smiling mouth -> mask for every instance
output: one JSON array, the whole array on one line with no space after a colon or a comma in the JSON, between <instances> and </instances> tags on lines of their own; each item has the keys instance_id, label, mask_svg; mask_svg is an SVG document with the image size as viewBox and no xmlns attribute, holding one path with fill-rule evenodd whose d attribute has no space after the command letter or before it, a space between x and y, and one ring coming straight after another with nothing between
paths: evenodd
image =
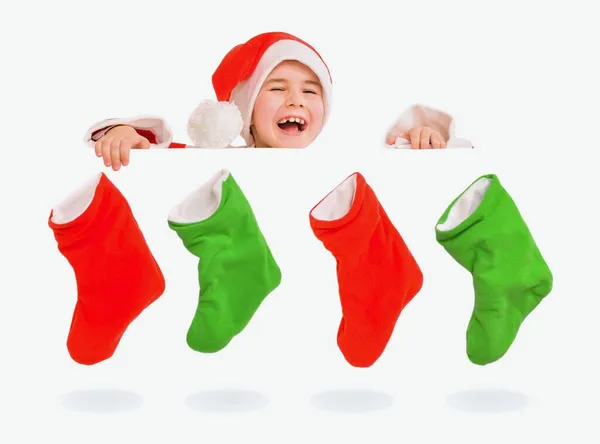
<instances>
[{"instance_id":1,"label":"smiling mouth","mask_svg":"<svg viewBox=\"0 0 600 444\"><path fill-rule=\"evenodd\" d=\"M277 123L278 127L285 133L290 135L294 135L302 133L306 129L307 125L306 121L304 119L297 117L289 117L281 119Z\"/></svg>"}]
</instances>

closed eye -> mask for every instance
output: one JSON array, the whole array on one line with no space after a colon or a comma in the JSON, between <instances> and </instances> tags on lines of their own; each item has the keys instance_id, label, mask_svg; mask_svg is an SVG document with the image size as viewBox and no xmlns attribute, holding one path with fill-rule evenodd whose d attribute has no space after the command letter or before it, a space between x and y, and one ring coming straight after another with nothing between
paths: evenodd
<instances>
[{"instance_id":1,"label":"closed eye","mask_svg":"<svg viewBox=\"0 0 600 444\"><path fill-rule=\"evenodd\" d=\"M284 89L282 88L271 88L270 91L284 91Z\"/></svg>"},{"instance_id":2,"label":"closed eye","mask_svg":"<svg viewBox=\"0 0 600 444\"><path fill-rule=\"evenodd\" d=\"M305 93L313 94L317 94L316 91L312 90L304 90Z\"/></svg>"}]
</instances>

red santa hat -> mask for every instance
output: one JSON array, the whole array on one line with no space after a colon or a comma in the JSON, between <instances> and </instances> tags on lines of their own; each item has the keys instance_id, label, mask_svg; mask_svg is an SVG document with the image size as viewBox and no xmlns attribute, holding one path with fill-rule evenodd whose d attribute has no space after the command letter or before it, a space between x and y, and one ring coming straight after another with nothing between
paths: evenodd
<instances>
[{"instance_id":1,"label":"red santa hat","mask_svg":"<svg viewBox=\"0 0 600 444\"><path fill-rule=\"evenodd\" d=\"M258 35L244 43L236 46L228 52L212 76L212 81L218 102L207 100L202 102L190 116L188 123L188 133L195 146L217 148L229 146L238 136L242 136L248 146L254 145L254 141L250 131L250 124L255 101L264 82L273 69L281 62L289 60L297 61L305 65L313 71L322 85L324 104L324 125L329 115L332 91L332 81L329 69L319 54L311 45L292 35L282 32L271 32Z\"/></svg>"}]
</instances>

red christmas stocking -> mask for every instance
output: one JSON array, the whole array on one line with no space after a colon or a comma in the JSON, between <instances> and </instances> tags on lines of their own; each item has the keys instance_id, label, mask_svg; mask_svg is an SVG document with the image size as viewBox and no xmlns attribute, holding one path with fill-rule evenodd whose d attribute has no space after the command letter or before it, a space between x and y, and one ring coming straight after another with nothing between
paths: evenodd
<instances>
[{"instance_id":1,"label":"red christmas stocking","mask_svg":"<svg viewBox=\"0 0 600 444\"><path fill-rule=\"evenodd\" d=\"M126 199L103 173L83 186L51 211L48 223L54 234L59 250L73 268L77 285L77 300L67 341L67 347L72 359L81 364L92 365L107 359L113 355L126 329L135 318L164 292L165 284L163 275L148 247Z\"/></svg>"},{"instance_id":2,"label":"red christmas stocking","mask_svg":"<svg viewBox=\"0 0 600 444\"><path fill-rule=\"evenodd\" d=\"M377 361L386 347L402 310L421 289L423 280L422 272L402 238L389 219L373 191L360 173L354 173L339 185L310 211L310 224L315 235L334 256L337 264L337 276L343 316L339 327L337 339L339 348L347 361L355 367L369 367Z\"/></svg>"}]
</instances>

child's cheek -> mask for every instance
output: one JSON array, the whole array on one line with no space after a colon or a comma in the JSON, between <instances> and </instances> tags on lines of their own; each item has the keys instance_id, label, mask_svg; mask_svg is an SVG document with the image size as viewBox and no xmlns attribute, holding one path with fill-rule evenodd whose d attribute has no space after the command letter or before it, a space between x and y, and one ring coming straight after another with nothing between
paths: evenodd
<instances>
[{"instance_id":1,"label":"child's cheek","mask_svg":"<svg viewBox=\"0 0 600 444\"><path fill-rule=\"evenodd\" d=\"M322 96L313 96L311 102L312 105L319 108L319 109L323 109L324 105L324 101Z\"/></svg>"},{"instance_id":2,"label":"child's cheek","mask_svg":"<svg viewBox=\"0 0 600 444\"><path fill-rule=\"evenodd\" d=\"M309 107L313 120L322 120L324 113L324 104L322 96L314 96L309 103Z\"/></svg>"}]
</instances>

